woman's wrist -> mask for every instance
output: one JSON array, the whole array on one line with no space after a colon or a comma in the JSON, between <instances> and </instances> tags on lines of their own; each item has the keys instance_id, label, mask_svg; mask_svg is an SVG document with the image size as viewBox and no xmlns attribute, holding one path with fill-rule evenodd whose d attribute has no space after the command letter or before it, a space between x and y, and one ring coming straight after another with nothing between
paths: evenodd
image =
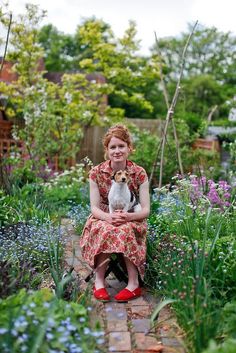
<instances>
[{"instance_id":1,"label":"woman's wrist","mask_svg":"<svg viewBox=\"0 0 236 353\"><path fill-rule=\"evenodd\" d=\"M133 216L131 212L127 212L127 221L129 222L133 220Z\"/></svg>"}]
</instances>

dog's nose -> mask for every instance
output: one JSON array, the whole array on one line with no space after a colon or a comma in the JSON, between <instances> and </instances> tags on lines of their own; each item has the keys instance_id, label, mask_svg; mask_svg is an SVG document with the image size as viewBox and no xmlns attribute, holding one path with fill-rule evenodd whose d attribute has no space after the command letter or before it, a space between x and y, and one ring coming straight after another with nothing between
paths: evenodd
<instances>
[{"instance_id":1,"label":"dog's nose","mask_svg":"<svg viewBox=\"0 0 236 353\"><path fill-rule=\"evenodd\" d=\"M126 180L126 178L124 176L122 179L122 182L125 182Z\"/></svg>"}]
</instances>

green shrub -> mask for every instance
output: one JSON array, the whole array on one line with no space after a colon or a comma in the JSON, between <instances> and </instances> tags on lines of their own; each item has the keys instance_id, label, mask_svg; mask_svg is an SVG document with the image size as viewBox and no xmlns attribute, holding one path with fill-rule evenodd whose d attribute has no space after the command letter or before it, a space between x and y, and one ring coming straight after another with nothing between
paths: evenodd
<instances>
[{"instance_id":1,"label":"green shrub","mask_svg":"<svg viewBox=\"0 0 236 353\"><path fill-rule=\"evenodd\" d=\"M68 303L56 298L49 289L43 289L39 291L26 293L25 289L3 300L0 300L0 309L1 313L0 320L0 351L6 353L17 353L21 352L34 353L49 353L56 352L77 353L82 352L86 353L97 352L101 352L100 346L104 344L103 333L98 326L93 332L89 327L89 320L88 311L83 305L75 303Z\"/></svg>"}]
</instances>

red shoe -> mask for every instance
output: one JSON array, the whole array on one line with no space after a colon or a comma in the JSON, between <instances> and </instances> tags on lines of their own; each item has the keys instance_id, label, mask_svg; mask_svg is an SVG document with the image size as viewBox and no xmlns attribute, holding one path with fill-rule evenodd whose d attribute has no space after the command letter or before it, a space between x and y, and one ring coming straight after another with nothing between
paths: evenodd
<instances>
[{"instance_id":1,"label":"red shoe","mask_svg":"<svg viewBox=\"0 0 236 353\"><path fill-rule=\"evenodd\" d=\"M114 297L116 301L123 302L125 302L136 298L140 296L141 296L141 289L142 288L138 287L133 291L128 290L130 289L125 288L122 290Z\"/></svg>"},{"instance_id":2,"label":"red shoe","mask_svg":"<svg viewBox=\"0 0 236 353\"><path fill-rule=\"evenodd\" d=\"M106 289L105 288L101 288L96 290L96 289L94 286L93 293L94 297L98 300L103 301L105 302L110 300L110 297Z\"/></svg>"}]
</instances>

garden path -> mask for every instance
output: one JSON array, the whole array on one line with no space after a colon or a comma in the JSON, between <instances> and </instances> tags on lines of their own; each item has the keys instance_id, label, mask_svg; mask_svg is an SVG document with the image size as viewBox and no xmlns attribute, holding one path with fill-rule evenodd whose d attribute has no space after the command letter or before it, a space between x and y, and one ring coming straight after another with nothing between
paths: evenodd
<instances>
[{"instance_id":1,"label":"garden path","mask_svg":"<svg viewBox=\"0 0 236 353\"><path fill-rule=\"evenodd\" d=\"M151 328L150 316L158 302L150 293L146 288L143 288L142 297L133 300L126 303L118 303L114 301L103 303L96 300L92 297L91 324L99 322L105 333L107 352L124 353L149 353L153 352L174 353L184 353L184 350L178 338L179 334L176 323L168 307L162 309L159 315L157 325L153 328ZM87 264L82 260L79 244L79 239L70 220L62 219L62 229L64 237L66 241L65 258L65 264L67 268L73 264L75 273L80 275L81 281L81 287L83 291L87 288L91 293L92 283L87 284L84 280L91 271ZM121 283L115 278L109 275L107 279L108 290L111 296L115 295L118 291L126 286L125 283Z\"/></svg>"}]
</instances>

